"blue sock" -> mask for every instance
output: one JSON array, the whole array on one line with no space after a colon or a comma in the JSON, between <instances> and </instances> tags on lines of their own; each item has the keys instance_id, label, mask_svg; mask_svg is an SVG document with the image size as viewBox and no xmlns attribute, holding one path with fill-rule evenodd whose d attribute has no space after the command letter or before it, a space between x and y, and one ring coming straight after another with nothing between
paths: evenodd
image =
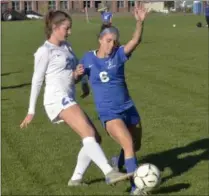
<instances>
[{"instance_id":1,"label":"blue sock","mask_svg":"<svg viewBox=\"0 0 209 196\"><path fill-rule=\"evenodd\" d=\"M136 157L132 157L132 158L125 159L125 164L127 172L127 173L131 173L136 171L135 170L137 169L137 161ZM130 181L131 185L131 191L135 190L136 188L136 184L135 186L134 181L132 177Z\"/></svg>"},{"instance_id":2,"label":"blue sock","mask_svg":"<svg viewBox=\"0 0 209 196\"><path fill-rule=\"evenodd\" d=\"M124 151L125 150L121 149L120 154L118 158L118 168L121 169L122 169L125 163Z\"/></svg>"}]
</instances>

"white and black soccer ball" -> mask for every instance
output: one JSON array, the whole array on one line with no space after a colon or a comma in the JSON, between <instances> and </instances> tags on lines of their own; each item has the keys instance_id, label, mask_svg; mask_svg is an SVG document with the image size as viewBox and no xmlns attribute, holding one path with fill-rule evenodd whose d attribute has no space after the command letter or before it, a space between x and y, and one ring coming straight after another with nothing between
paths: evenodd
<instances>
[{"instance_id":1,"label":"white and black soccer ball","mask_svg":"<svg viewBox=\"0 0 209 196\"><path fill-rule=\"evenodd\" d=\"M160 171L156 166L152 164L147 163L139 166L137 170L135 171L134 176L134 182L137 187L141 190L146 191L151 191L159 186L159 185L161 181L161 175Z\"/></svg>"}]
</instances>

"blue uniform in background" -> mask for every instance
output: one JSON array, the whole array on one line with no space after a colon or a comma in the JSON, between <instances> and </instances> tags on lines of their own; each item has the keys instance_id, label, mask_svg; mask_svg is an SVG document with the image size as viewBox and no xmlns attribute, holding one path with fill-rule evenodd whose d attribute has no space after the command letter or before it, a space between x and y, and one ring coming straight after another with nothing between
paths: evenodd
<instances>
[{"instance_id":1,"label":"blue uniform in background","mask_svg":"<svg viewBox=\"0 0 209 196\"><path fill-rule=\"evenodd\" d=\"M205 6L205 13L206 21L209 27L209 2L207 2Z\"/></svg>"},{"instance_id":2,"label":"blue uniform in background","mask_svg":"<svg viewBox=\"0 0 209 196\"><path fill-rule=\"evenodd\" d=\"M105 12L101 13L102 22L105 23L111 23L111 20L113 16L111 12Z\"/></svg>"},{"instance_id":3,"label":"blue uniform in background","mask_svg":"<svg viewBox=\"0 0 209 196\"><path fill-rule=\"evenodd\" d=\"M123 120L127 126L139 124L140 119L139 115L129 94L125 80L124 69L124 64L129 58L124 52L124 47L122 46L115 49L112 53L109 58L98 58L96 55L96 51L90 51L86 53L80 61L80 63L84 65L85 70L85 74L89 75L89 82L92 89L96 108L103 125L108 121L119 118Z\"/></svg>"}]
</instances>

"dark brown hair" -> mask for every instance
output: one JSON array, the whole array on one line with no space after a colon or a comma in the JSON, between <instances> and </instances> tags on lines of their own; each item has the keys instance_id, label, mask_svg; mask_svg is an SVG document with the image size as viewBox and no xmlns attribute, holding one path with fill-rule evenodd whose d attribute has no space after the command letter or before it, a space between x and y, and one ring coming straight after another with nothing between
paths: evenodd
<instances>
[{"instance_id":1,"label":"dark brown hair","mask_svg":"<svg viewBox=\"0 0 209 196\"><path fill-rule=\"evenodd\" d=\"M58 11L50 11L46 14L45 19L45 32L47 39L49 39L52 33L52 26L55 25L59 25L66 20L69 20L72 24L72 18L66 13L62 11L56 10Z\"/></svg>"}]
</instances>

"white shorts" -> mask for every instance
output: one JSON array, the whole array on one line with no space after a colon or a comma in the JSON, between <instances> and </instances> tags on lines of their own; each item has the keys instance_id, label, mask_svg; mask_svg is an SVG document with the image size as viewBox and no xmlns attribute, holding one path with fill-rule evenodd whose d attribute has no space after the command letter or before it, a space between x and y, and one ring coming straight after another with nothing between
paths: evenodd
<instances>
[{"instance_id":1,"label":"white shorts","mask_svg":"<svg viewBox=\"0 0 209 196\"><path fill-rule=\"evenodd\" d=\"M45 109L46 112L48 116L52 123L60 123L64 121L59 118L59 116L60 112L65 109L67 109L67 108L76 104L77 104L75 100L71 98L67 97L66 98L59 102L57 102L50 104L46 104L44 105Z\"/></svg>"}]
</instances>

